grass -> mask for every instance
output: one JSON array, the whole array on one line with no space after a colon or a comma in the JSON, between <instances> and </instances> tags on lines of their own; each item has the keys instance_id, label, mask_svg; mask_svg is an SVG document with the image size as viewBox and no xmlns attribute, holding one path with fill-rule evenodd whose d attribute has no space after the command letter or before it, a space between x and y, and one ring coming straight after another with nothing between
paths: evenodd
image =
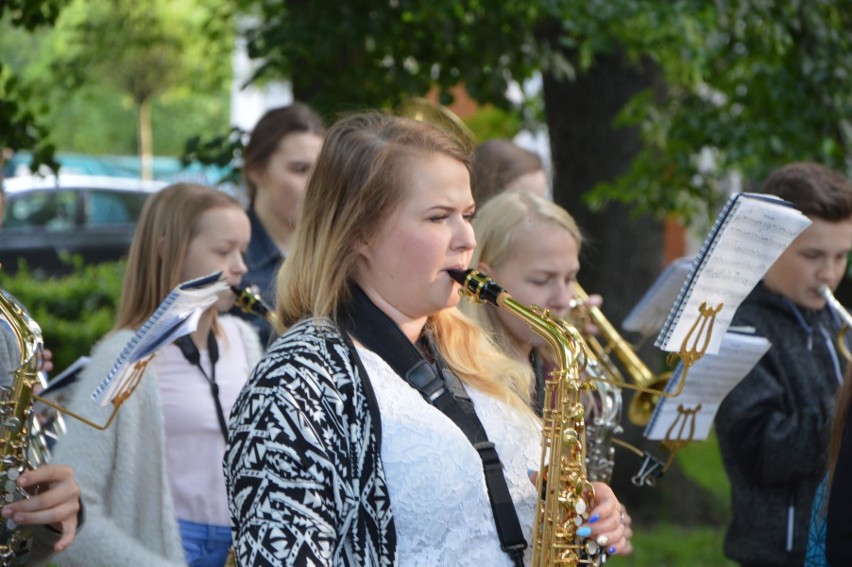
<instances>
[{"instance_id":1,"label":"grass","mask_svg":"<svg viewBox=\"0 0 852 567\"><path fill-rule=\"evenodd\" d=\"M648 525L634 525L633 554L628 557L613 557L606 566L623 567L733 567L737 564L726 559L722 551L725 527L724 522L708 523L688 527L663 521ZM711 433L710 437L705 441L693 443L677 455L677 461L684 474L697 485L707 490L722 509L720 516L729 518L730 485L723 467L715 435ZM659 482L666 483L664 477Z\"/></svg>"},{"instance_id":2,"label":"grass","mask_svg":"<svg viewBox=\"0 0 852 567\"><path fill-rule=\"evenodd\" d=\"M735 566L736 564L725 559L722 550L723 526L705 526L687 529L669 524L660 524L648 529L638 528L633 538L634 551L632 555L627 557L616 557L607 562L607 567L720 567Z\"/></svg>"},{"instance_id":3,"label":"grass","mask_svg":"<svg viewBox=\"0 0 852 567\"><path fill-rule=\"evenodd\" d=\"M715 434L712 431L707 440L691 444L677 456L678 463L683 471L692 481L709 491L721 501L730 503L730 485L724 469Z\"/></svg>"}]
</instances>

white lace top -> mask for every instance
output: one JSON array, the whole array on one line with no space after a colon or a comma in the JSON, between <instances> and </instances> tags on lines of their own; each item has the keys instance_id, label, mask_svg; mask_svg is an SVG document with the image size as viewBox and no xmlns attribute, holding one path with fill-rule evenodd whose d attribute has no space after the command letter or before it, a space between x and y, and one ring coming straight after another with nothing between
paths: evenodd
<instances>
[{"instance_id":1,"label":"white lace top","mask_svg":"<svg viewBox=\"0 0 852 567\"><path fill-rule=\"evenodd\" d=\"M382 439L381 454L396 526L399 564L404 565L512 566L509 556L501 550L488 497L480 458L464 434L441 412L428 404L376 354L359 346L358 351L376 394L381 416ZM535 505L535 488L528 478L528 470L539 468L540 427L534 417L477 390L467 387L477 413L500 456L523 531L528 539L531 532ZM529 547L525 558L529 563Z\"/></svg>"}]
</instances>

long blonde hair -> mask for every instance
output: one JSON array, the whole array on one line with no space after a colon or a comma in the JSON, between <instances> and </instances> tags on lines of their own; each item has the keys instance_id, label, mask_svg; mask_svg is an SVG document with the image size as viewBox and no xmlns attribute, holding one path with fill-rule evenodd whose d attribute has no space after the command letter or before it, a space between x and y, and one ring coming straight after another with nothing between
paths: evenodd
<instances>
[{"instance_id":1,"label":"long blonde hair","mask_svg":"<svg viewBox=\"0 0 852 567\"><path fill-rule=\"evenodd\" d=\"M434 154L447 156L469 167L468 157L470 149L465 143L430 125L409 119L376 113L363 113L344 118L329 130L307 188L301 217L295 233L293 246L277 280L277 315L283 329L306 317L327 318L336 321L342 306L349 301L350 288L358 261L355 245L368 241L377 233L382 224L403 201L412 167ZM463 381L491 394L525 405L529 398L530 370L501 353L479 327L455 309L444 309L428 318L424 331L432 340L442 357Z\"/></svg>"},{"instance_id":2,"label":"long blonde hair","mask_svg":"<svg viewBox=\"0 0 852 567\"><path fill-rule=\"evenodd\" d=\"M128 256L126 273L114 330L138 328L150 317L172 289L180 283L180 275L189 245L198 230L198 222L203 213L211 209L231 207L242 208L236 199L214 188L190 183L177 183L161 190L147 199L140 216Z\"/></svg>"},{"instance_id":3,"label":"long blonde hair","mask_svg":"<svg viewBox=\"0 0 852 567\"><path fill-rule=\"evenodd\" d=\"M475 267L482 263L494 268L501 266L509 259L519 228L528 224L538 225L549 224L566 230L577 240L578 252L582 244L582 235L574 218L562 207L533 193L512 191L499 194L491 199L479 209L473 223L477 244L470 266ZM500 347L508 350L512 349L508 336L494 309L483 309L478 305L462 305L462 310L490 333Z\"/></svg>"}]
</instances>

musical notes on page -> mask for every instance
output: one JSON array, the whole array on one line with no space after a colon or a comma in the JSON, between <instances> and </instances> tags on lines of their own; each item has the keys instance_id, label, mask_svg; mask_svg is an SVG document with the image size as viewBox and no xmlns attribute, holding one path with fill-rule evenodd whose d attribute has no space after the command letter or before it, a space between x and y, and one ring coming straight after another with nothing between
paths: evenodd
<instances>
[{"instance_id":1,"label":"musical notes on page","mask_svg":"<svg viewBox=\"0 0 852 567\"><path fill-rule=\"evenodd\" d=\"M787 247L812 222L789 203L776 197L750 193L737 193L731 197L719 215L693 262L687 277L655 343L657 347L669 352L679 352L687 335L699 316L701 304L724 306L716 316L715 327L706 352L711 355L718 352L724 335L737 308Z\"/></svg>"},{"instance_id":2,"label":"musical notes on page","mask_svg":"<svg viewBox=\"0 0 852 567\"><path fill-rule=\"evenodd\" d=\"M723 399L757 363L770 347L768 339L750 333L732 329L724 334L718 354L706 355L694 363L687 374L683 388L679 396L675 398L661 398L645 431L645 437L652 440L677 441L687 432L691 437L689 441L706 439L718 408ZM670 392L680 380L684 371L684 364L678 364L665 390ZM683 426L688 422L688 427Z\"/></svg>"},{"instance_id":3,"label":"musical notes on page","mask_svg":"<svg viewBox=\"0 0 852 567\"><path fill-rule=\"evenodd\" d=\"M621 325L625 331L636 332L645 337L658 333L664 324L681 288L689 273L694 258L680 258L670 263L626 317Z\"/></svg>"}]
</instances>

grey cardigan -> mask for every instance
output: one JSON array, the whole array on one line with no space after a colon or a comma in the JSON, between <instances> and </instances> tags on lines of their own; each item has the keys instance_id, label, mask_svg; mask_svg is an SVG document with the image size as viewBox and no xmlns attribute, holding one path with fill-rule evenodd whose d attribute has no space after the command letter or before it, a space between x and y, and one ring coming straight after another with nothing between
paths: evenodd
<instances>
[{"instance_id":1,"label":"grey cardigan","mask_svg":"<svg viewBox=\"0 0 852 567\"><path fill-rule=\"evenodd\" d=\"M157 377L150 364L137 389L121 407L113 424L103 432L71 419L67 420L68 432L57 445L53 461L71 465L75 471L86 508L86 527L68 549L55 557L61 566L177 567L186 565L167 475L164 423ZM69 405L72 410L80 412L103 424L113 407L97 407L88 397L108 372L133 332L122 330L109 335L94 349L90 363L82 373ZM237 320L251 367L260 359L261 350L255 331L245 322Z\"/></svg>"}]
</instances>

